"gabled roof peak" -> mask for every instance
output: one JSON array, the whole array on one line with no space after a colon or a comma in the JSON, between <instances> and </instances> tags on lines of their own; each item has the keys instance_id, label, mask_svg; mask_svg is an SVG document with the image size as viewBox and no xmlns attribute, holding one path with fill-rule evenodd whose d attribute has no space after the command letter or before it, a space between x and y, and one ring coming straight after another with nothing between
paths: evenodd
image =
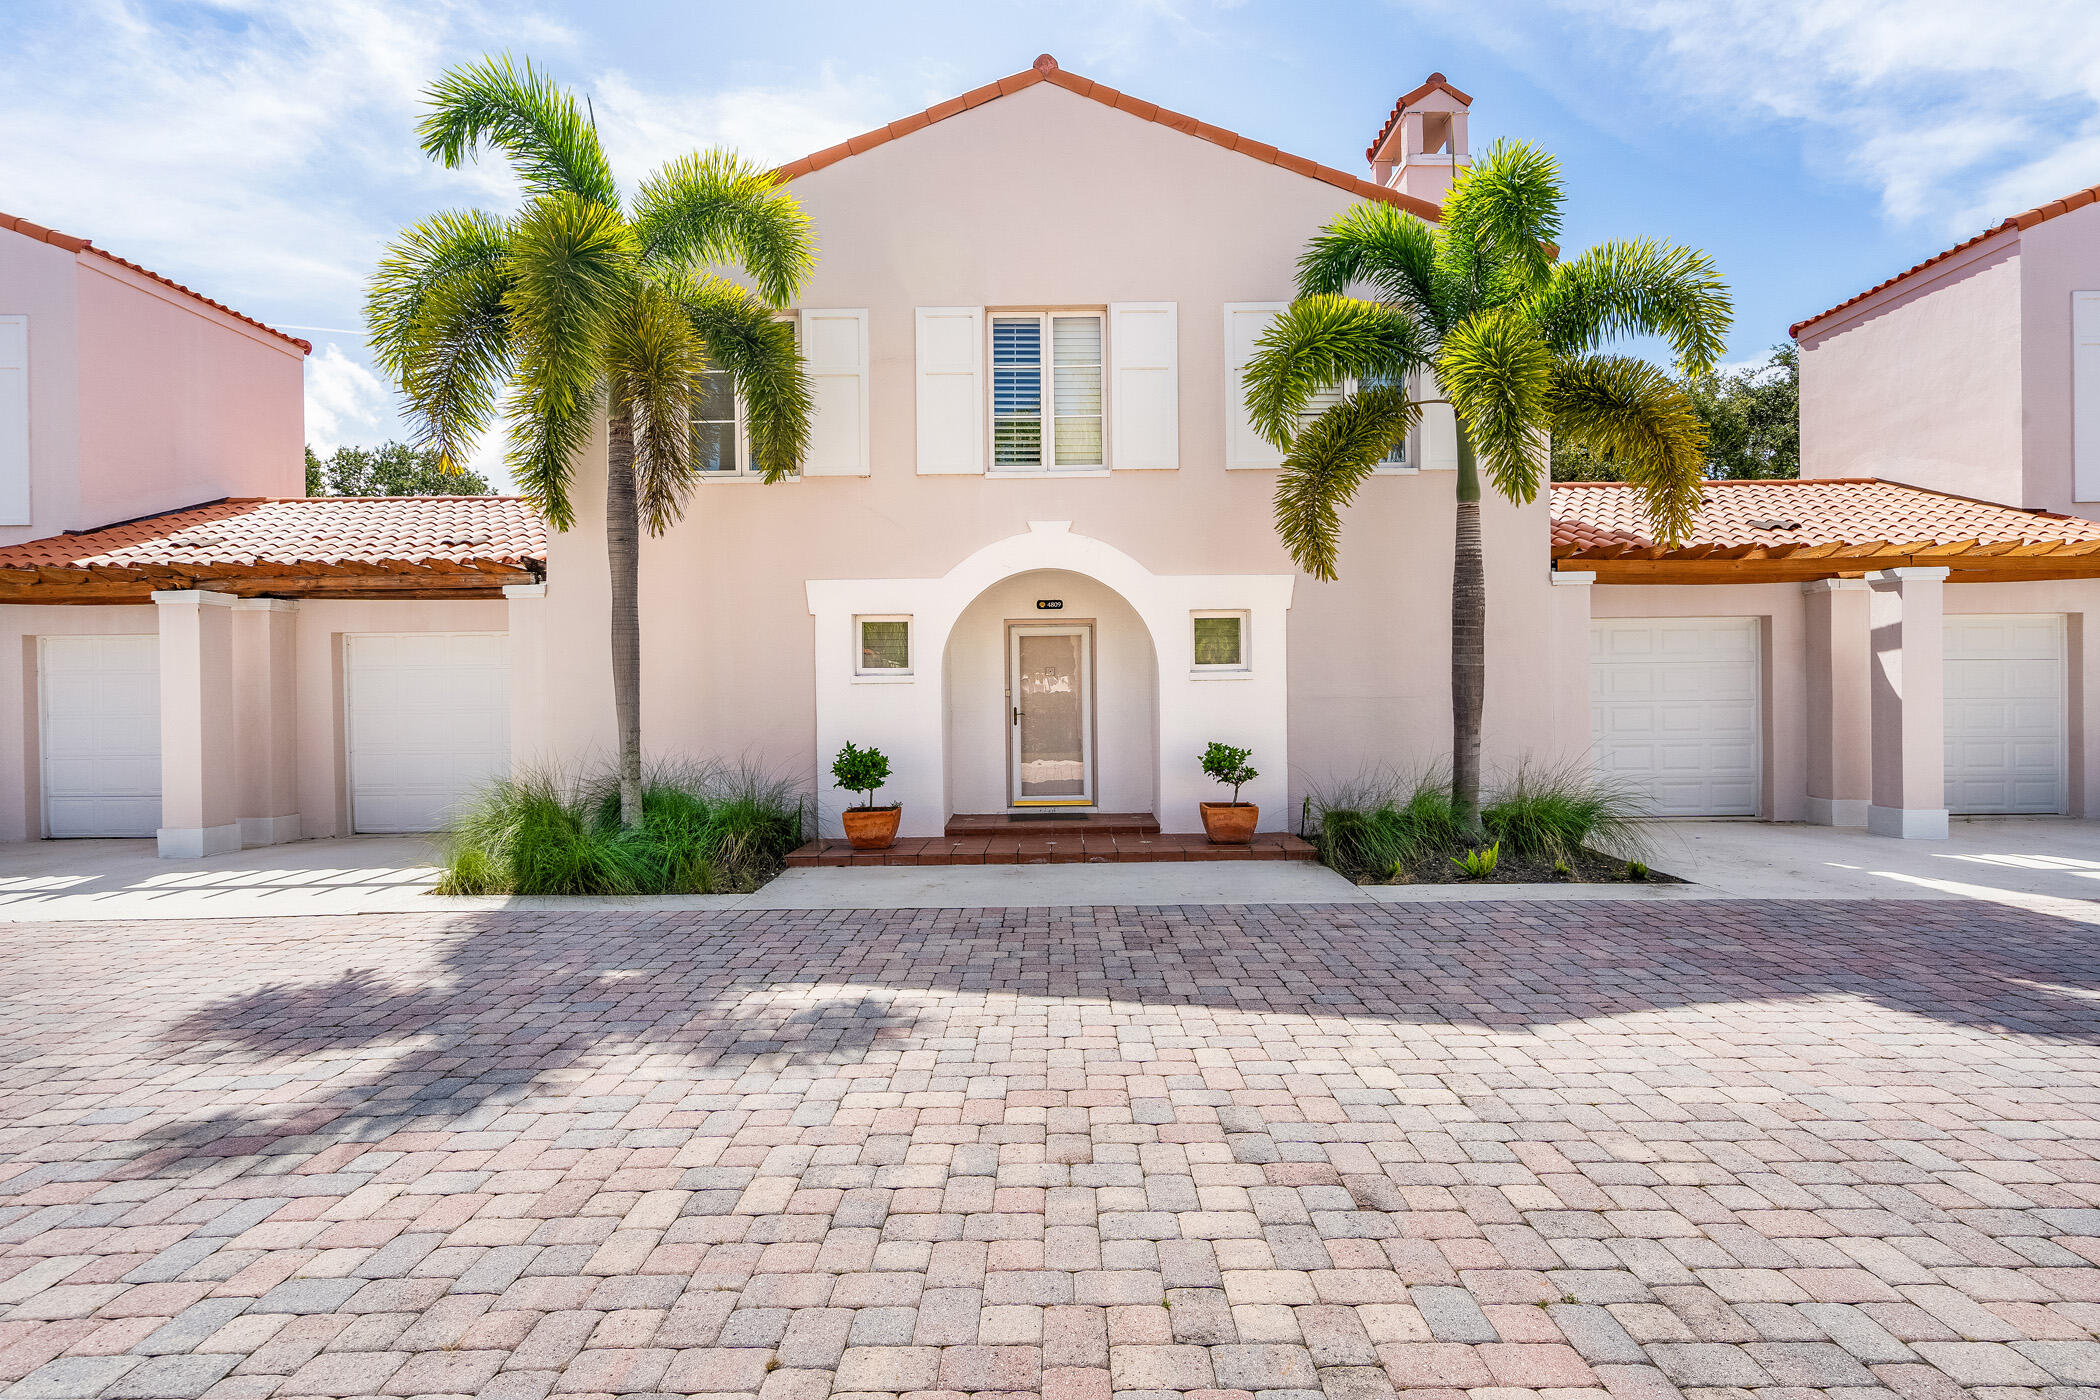
<instances>
[{"instance_id":1,"label":"gabled roof peak","mask_svg":"<svg viewBox=\"0 0 2100 1400\"><path fill-rule=\"evenodd\" d=\"M1406 110L1434 91L1441 91L1447 94L1462 107L1470 107L1472 96L1451 85L1442 72L1434 71L1419 86L1398 98L1388 118L1366 151L1366 160L1376 161L1379 152L1399 125Z\"/></svg>"}]
</instances>

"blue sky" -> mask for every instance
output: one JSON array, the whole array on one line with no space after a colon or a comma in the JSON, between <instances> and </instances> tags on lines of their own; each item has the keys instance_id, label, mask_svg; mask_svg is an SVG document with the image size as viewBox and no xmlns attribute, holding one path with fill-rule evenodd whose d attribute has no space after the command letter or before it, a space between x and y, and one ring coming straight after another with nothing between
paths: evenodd
<instances>
[{"instance_id":1,"label":"blue sky","mask_svg":"<svg viewBox=\"0 0 2100 1400\"><path fill-rule=\"evenodd\" d=\"M1691 243L1712 253L1737 295L1733 360L1756 359L1797 321L2014 212L2100 180L2100 6L2089 0L1887 0L1496 0L1410 4L1408 0L873 3L484 4L397 0L135 3L118 0L12 0L0 42L0 209L76 233L316 343L308 374L308 431L315 444L371 443L402 434L388 389L371 371L359 328L360 283L393 230L442 206L510 201L499 169L441 172L417 155L412 134L422 88L445 66L495 49L530 55L589 97L623 180L691 147L730 143L763 160L788 160L1054 54L1065 67L1326 163L1353 170L1396 96L1436 69L1472 95L1475 146L1506 134L1538 142L1563 159L1571 189L1566 247L1637 233Z\"/></svg>"}]
</instances>

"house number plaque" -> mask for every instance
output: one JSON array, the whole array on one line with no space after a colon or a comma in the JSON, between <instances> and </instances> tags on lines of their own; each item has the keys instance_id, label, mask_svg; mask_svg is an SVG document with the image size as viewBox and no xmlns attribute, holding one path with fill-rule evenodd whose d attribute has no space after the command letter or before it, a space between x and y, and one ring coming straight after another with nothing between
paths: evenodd
<instances>
[{"instance_id":1,"label":"house number plaque","mask_svg":"<svg viewBox=\"0 0 2100 1400\"><path fill-rule=\"evenodd\" d=\"M1050 611L1061 610L1063 606L1063 599L1037 599L1036 604L1037 610Z\"/></svg>"}]
</instances>

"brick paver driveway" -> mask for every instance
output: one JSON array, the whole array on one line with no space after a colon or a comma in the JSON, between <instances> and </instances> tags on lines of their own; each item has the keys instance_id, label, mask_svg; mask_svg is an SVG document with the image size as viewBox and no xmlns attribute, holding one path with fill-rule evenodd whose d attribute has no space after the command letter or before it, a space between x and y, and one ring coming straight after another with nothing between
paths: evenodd
<instances>
[{"instance_id":1,"label":"brick paver driveway","mask_svg":"<svg viewBox=\"0 0 2100 1400\"><path fill-rule=\"evenodd\" d=\"M1162 1395L1547 1397L1910 1396L2100 1395L2100 1320L2100 962L2089 927L1974 904L1716 904L465 917L21 926L5 931L0 1096L0 1378L8 1396L758 1394L772 1400L924 1392Z\"/></svg>"}]
</instances>

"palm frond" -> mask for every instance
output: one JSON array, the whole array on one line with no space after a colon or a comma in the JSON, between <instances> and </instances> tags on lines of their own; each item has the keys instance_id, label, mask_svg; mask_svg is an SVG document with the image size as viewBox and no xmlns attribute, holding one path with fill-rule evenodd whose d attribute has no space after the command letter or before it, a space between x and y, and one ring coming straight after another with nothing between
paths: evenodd
<instances>
[{"instance_id":1,"label":"palm frond","mask_svg":"<svg viewBox=\"0 0 2100 1400\"><path fill-rule=\"evenodd\" d=\"M571 456L589 432L589 415L599 403L607 333L613 320L634 296L637 284L632 238L618 211L565 193L540 198L527 207L514 224L507 261L512 280L505 302L515 340L520 391L512 400L512 475L558 528L567 528L574 514L567 496Z\"/></svg>"},{"instance_id":2,"label":"palm frond","mask_svg":"<svg viewBox=\"0 0 2100 1400\"><path fill-rule=\"evenodd\" d=\"M1544 406L1554 433L1599 455L1616 467L1622 478L1639 491L1657 542L1674 547L1686 538L1699 505L1705 458L1705 437L1696 408L1680 387L1663 370L1643 360L1616 356L1591 356L1557 361Z\"/></svg>"},{"instance_id":3,"label":"palm frond","mask_svg":"<svg viewBox=\"0 0 2100 1400\"><path fill-rule=\"evenodd\" d=\"M1562 180L1557 159L1527 143L1499 141L1458 175L1446 197L1438 230L1439 276L1465 292L1473 310L1505 301L1511 292L1543 281L1550 265L1549 248L1558 242L1561 230Z\"/></svg>"},{"instance_id":4,"label":"palm frond","mask_svg":"<svg viewBox=\"0 0 2100 1400\"><path fill-rule=\"evenodd\" d=\"M1561 355L1583 354L1615 336L1651 334L1670 341L1681 374L1706 373L1723 352L1732 322L1731 298L1710 257L1700 251L1646 239L1603 243L1556 267L1533 299L1533 315L1551 347Z\"/></svg>"},{"instance_id":5,"label":"palm frond","mask_svg":"<svg viewBox=\"0 0 2100 1400\"><path fill-rule=\"evenodd\" d=\"M1321 229L1298 260L1297 279L1299 297L1346 294L1356 283L1369 283L1390 304L1406 309L1437 330L1447 323L1435 273L1436 234L1421 218L1392 206L1368 201L1353 206Z\"/></svg>"},{"instance_id":6,"label":"palm frond","mask_svg":"<svg viewBox=\"0 0 2100 1400\"><path fill-rule=\"evenodd\" d=\"M762 297L778 306L792 302L815 265L815 244L811 222L772 171L722 149L686 155L663 166L640 187L634 202L633 224L642 257L696 269L708 266L737 267L749 274Z\"/></svg>"},{"instance_id":7,"label":"palm frond","mask_svg":"<svg viewBox=\"0 0 2100 1400\"><path fill-rule=\"evenodd\" d=\"M707 363L704 348L679 302L660 285L644 285L610 327L606 354L609 410L627 414L631 423L638 509L652 534L660 534L682 516L695 476L692 409Z\"/></svg>"},{"instance_id":8,"label":"palm frond","mask_svg":"<svg viewBox=\"0 0 2100 1400\"><path fill-rule=\"evenodd\" d=\"M1360 391L1323 412L1298 432L1286 457L1274 492L1274 514L1279 537L1297 564L1316 578L1331 581L1338 576L1340 513L1375 466L1419 422L1420 410L1400 385L1382 385Z\"/></svg>"},{"instance_id":9,"label":"palm frond","mask_svg":"<svg viewBox=\"0 0 2100 1400\"><path fill-rule=\"evenodd\" d=\"M1337 295L1318 295L1296 300L1266 329L1244 371L1247 413L1256 431L1277 447L1288 449L1306 408L1318 394L1353 377L1365 381L1397 381L1427 361L1426 336L1411 316L1374 302Z\"/></svg>"},{"instance_id":10,"label":"palm frond","mask_svg":"<svg viewBox=\"0 0 2100 1400\"><path fill-rule=\"evenodd\" d=\"M722 278L703 274L680 274L663 281L684 311L712 366L730 372L743 404L754 464L764 481L775 482L796 473L808 451L812 388L790 325L756 294Z\"/></svg>"},{"instance_id":11,"label":"palm frond","mask_svg":"<svg viewBox=\"0 0 2100 1400\"><path fill-rule=\"evenodd\" d=\"M560 193L613 209L619 205L618 189L592 123L571 96L526 60L521 73L506 54L450 69L428 90L430 108L418 127L423 153L453 169L469 161L484 142L508 158L529 196L544 197Z\"/></svg>"},{"instance_id":12,"label":"palm frond","mask_svg":"<svg viewBox=\"0 0 2100 1400\"><path fill-rule=\"evenodd\" d=\"M404 393L418 446L438 451L442 467L454 471L495 412L498 391L510 364L509 330L505 299L510 286L508 232L496 218L478 211L451 211L412 226L388 249L367 289L366 316L375 357Z\"/></svg>"},{"instance_id":13,"label":"palm frond","mask_svg":"<svg viewBox=\"0 0 2100 1400\"><path fill-rule=\"evenodd\" d=\"M1445 336L1436 372L1491 483L1500 494L1521 504L1532 500L1546 474L1545 404L1553 383L1554 359L1529 320L1502 308L1471 316Z\"/></svg>"}]
</instances>

